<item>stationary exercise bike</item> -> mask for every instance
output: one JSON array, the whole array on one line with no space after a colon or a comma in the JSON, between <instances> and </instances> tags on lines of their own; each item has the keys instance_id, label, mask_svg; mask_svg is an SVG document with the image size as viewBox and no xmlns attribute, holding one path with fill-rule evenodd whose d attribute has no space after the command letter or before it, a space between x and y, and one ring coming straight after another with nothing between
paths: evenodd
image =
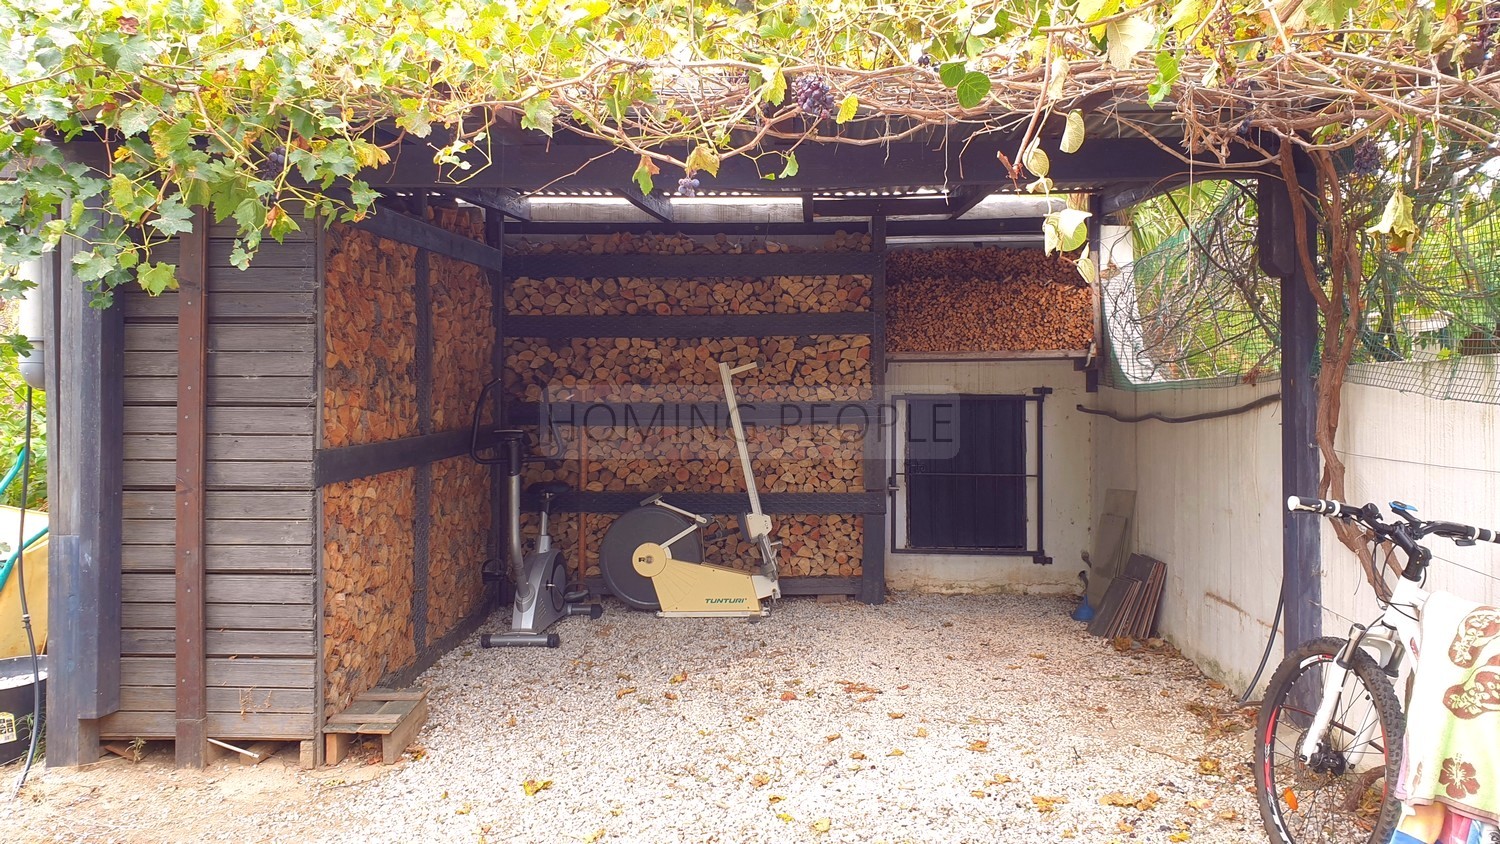
<instances>
[{"instance_id":1,"label":"stationary exercise bike","mask_svg":"<svg viewBox=\"0 0 1500 844\"><path fill-rule=\"evenodd\" d=\"M739 516L740 534L757 548L761 558L758 573L702 563L706 517L663 501L661 494L652 495L615 520L601 540L599 571L614 596L635 609L658 611L658 616L757 617L769 614L761 602L780 598L777 559L781 543L772 537L772 521L762 510L731 377L758 368L756 362L735 367L721 361L718 366L751 510Z\"/></svg>"},{"instance_id":2,"label":"stationary exercise bike","mask_svg":"<svg viewBox=\"0 0 1500 844\"><path fill-rule=\"evenodd\" d=\"M480 645L485 648L534 646L558 647L560 640L556 632L543 632L561 618L581 614L597 620L603 613L601 604L585 604L587 589L569 590L567 566L549 534L549 517L552 498L569 490L568 484L557 482L531 484L527 491L542 496L539 536L531 554L523 554L520 521L521 476L524 464L560 459L563 448L561 437L548 412L544 396L541 430L549 431L552 450L534 455L524 455L527 435L519 429L497 429L484 432L483 416L492 391L500 382L499 378L484 387L475 406L471 435L470 456L479 464L505 466L504 524L502 553L514 592L510 632L482 635Z\"/></svg>"}]
</instances>

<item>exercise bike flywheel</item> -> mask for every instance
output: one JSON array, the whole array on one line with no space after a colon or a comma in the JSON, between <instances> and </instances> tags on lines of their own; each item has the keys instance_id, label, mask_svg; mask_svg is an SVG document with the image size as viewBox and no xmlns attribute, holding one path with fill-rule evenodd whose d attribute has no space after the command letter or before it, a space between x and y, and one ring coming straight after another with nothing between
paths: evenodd
<instances>
[{"instance_id":1,"label":"exercise bike flywheel","mask_svg":"<svg viewBox=\"0 0 1500 844\"><path fill-rule=\"evenodd\" d=\"M646 542L662 543L694 525L690 519L662 507L644 506L622 514L611 524L601 541L599 563L601 574L612 595L635 609L653 611L660 610L656 589L651 580L635 571L632 557L637 547ZM699 563L703 562L703 543L699 531L695 530L672 544L670 551L673 558L684 562Z\"/></svg>"}]
</instances>

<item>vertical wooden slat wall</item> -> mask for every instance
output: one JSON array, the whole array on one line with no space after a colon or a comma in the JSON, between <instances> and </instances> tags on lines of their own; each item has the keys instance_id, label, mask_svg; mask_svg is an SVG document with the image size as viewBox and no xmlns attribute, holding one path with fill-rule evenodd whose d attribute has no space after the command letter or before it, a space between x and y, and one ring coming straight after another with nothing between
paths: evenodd
<instances>
[{"instance_id":1,"label":"vertical wooden slat wall","mask_svg":"<svg viewBox=\"0 0 1500 844\"><path fill-rule=\"evenodd\" d=\"M314 485L316 259L314 238L308 233L264 244L247 271L231 265L232 232L216 226L210 230L207 279L208 317L204 498L207 737L226 739L311 739L315 733ZM176 479L178 293L122 292L125 326L121 709L100 724L103 738L172 738L175 718L174 490ZM177 261L181 251L175 242L157 249L156 260Z\"/></svg>"}]
</instances>

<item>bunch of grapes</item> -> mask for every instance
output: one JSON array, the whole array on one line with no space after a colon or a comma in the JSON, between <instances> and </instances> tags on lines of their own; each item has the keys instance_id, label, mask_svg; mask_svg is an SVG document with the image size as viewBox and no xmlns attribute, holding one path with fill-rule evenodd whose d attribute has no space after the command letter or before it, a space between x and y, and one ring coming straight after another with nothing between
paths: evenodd
<instances>
[{"instance_id":1,"label":"bunch of grapes","mask_svg":"<svg viewBox=\"0 0 1500 844\"><path fill-rule=\"evenodd\" d=\"M285 147L277 147L268 153L259 168L258 176L266 180L274 180L284 171L287 161Z\"/></svg>"},{"instance_id":2,"label":"bunch of grapes","mask_svg":"<svg viewBox=\"0 0 1500 844\"><path fill-rule=\"evenodd\" d=\"M1362 177L1367 177L1375 174L1381 165L1379 146L1373 141L1367 138L1361 141L1355 146L1353 159L1352 170L1355 175Z\"/></svg>"},{"instance_id":3,"label":"bunch of grapes","mask_svg":"<svg viewBox=\"0 0 1500 844\"><path fill-rule=\"evenodd\" d=\"M917 66L924 68L930 68L934 64L931 55L925 53L917 59Z\"/></svg>"},{"instance_id":4,"label":"bunch of grapes","mask_svg":"<svg viewBox=\"0 0 1500 844\"><path fill-rule=\"evenodd\" d=\"M828 118L837 108L827 80L817 75L809 74L797 77L792 83L791 90L796 103L803 113L815 117Z\"/></svg>"},{"instance_id":5,"label":"bunch of grapes","mask_svg":"<svg viewBox=\"0 0 1500 844\"><path fill-rule=\"evenodd\" d=\"M699 179L689 177L678 180L677 195L685 197L694 197L700 185Z\"/></svg>"}]
</instances>

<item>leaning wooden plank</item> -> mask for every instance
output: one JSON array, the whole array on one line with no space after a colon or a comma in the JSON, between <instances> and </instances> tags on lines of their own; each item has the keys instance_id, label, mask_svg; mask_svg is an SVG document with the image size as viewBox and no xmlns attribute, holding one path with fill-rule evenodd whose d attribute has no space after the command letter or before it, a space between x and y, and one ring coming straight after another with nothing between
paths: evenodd
<instances>
[{"instance_id":1,"label":"leaning wooden plank","mask_svg":"<svg viewBox=\"0 0 1500 844\"><path fill-rule=\"evenodd\" d=\"M1117 630L1121 612L1125 610L1141 583L1122 574L1112 579L1109 588L1104 594L1100 608L1096 612L1095 618L1091 621L1088 629L1090 633L1099 636L1112 637Z\"/></svg>"},{"instance_id":2,"label":"leaning wooden plank","mask_svg":"<svg viewBox=\"0 0 1500 844\"><path fill-rule=\"evenodd\" d=\"M325 765L337 765L346 757L355 737L351 734L333 733L325 732Z\"/></svg>"}]
</instances>

